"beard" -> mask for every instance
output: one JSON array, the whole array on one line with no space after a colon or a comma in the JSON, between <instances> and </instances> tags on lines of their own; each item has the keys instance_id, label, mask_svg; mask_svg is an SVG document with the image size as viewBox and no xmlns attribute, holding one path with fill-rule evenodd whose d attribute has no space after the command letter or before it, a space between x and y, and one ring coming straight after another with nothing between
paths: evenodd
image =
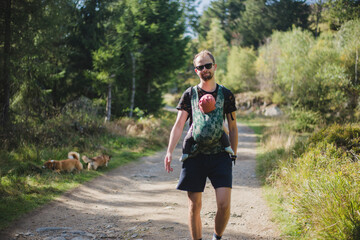
<instances>
[{"instance_id":1,"label":"beard","mask_svg":"<svg viewBox=\"0 0 360 240\"><path fill-rule=\"evenodd\" d=\"M213 74L210 72L205 72L207 73L202 73L200 74L200 78L205 81L207 81L213 78Z\"/></svg>"}]
</instances>

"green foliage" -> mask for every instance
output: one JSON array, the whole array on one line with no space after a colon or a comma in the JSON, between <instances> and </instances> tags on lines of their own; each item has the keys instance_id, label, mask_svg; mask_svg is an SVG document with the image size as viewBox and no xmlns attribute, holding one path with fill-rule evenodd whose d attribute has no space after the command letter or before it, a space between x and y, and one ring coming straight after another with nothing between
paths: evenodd
<instances>
[{"instance_id":1,"label":"green foliage","mask_svg":"<svg viewBox=\"0 0 360 240\"><path fill-rule=\"evenodd\" d=\"M340 58L344 66L344 70L350 80L351 84L348 88L349 96L349 105L348 109L350 110L348 114L353 117L354 111L359 105L359 100L360 88L359 90L360 82L359 78L360 66L359 60L360 50L360 19L349 21L342 25L341 29L336 36L340 46ZM360 5L358 8L360 9Z\"/></svg>"},{"instance_id":2,"label":"green foliage","mask_svg":"<svg viewBox=\"0 0 360 240\"><path fill-rule=\"evenodd\" d=\"M278 0L276 1L272 1L270 8L269 14L272 22L273 28L280 31L287 31L291 29L294 25L303 29L308 29L309 25L309 21L308 20L310 12L311 7L305 1L293 0Z\"/></svg>"},{"instance_id":3,"label":"green foliage","mask_svg":"<svg viewBox=\"0 0 360 240\"><path fill-rule=\"evenodd\" d=\"M53 130L58 132L57 136L61 137L67 135L68 137L50 144L46 142L48 132L40 133L44 136L35 144L23 141L22 145L9 151L0 150L0 209L1 213L0 220L0 230L24 214L48 202L63 193L110 170L139 158L153 153L166 145L168 140L170 133L171 127L176 117L174 113L162 112L157 117L145 118L137 120L131 119L120 119L116 122L111 122L98 128L97 132L87 130L86 123L90 125L91 113L95 109L86 104L87 100L76 102L85 108L91 108L84 114L80 109L78 115L72 117L63 113L63 117L52 120L52 126L57 126ZM78 151L81 155L94 156L106 153L112 156L111 162L107 168L100 168L96 171L87 171L85 164L82 173L65 173L59 174L47 169L40 168L44 162L50 159L65 159L69 151ZM83 131L77 130L67 124L75 120L84 126ZM126 131L129 124L142 131L132 134ZM65 110L73 114L72 110L80 108L74 103Z\"/></svg>"},{"instance_id":4,"label":"green foliage","mask_svg":"<svg viewBox=\"0 0 360 240\"><path fill-rule=\"evenodd\" d=\"M335 124L327 128L325 128L314 134L312 136L309 140L309 145L312 146L316 145L319 142L324 142L330 144L334 144L338 148L342 149L349 157L354 158L354 161L358 160L354 157L360 154L360 128L356 125L348 124L344 126L337 124Z\"/></svg>"},{"instance_id":5,"label":"green foliage","mask_svg":"<svg viewBox=\"0 0 360 240\"><path fill-rule=\"evenodd\" d=\"M124 1L114 5L112 9L112 15L117 17L110 18L107 25L105 43L93 55L96 74L99 81L101 81L97 84L101 86L101 82L109 82L109 76L115 73L115 78L111 81L115 84L113 93L114 97L112 102L113 112L117 117L125 114L131 102L131 97L134 93L135 99L135 106L141 109L147 114L155 112L161 107L162 101L162 93L173 71L177 70L184 65L185 61L184 56L186 56L185 51L189 38L183 37L185 30L185 20L183 17L183 10L178 2L168 1L144 1L137 3L130 1ZM189 5L180 5L188 10ZM135 89L131 88L134 81Z\"/></svg>"},{"instance_id":6,"label":"green foliage","mask_svg":"<svg viewBox=\"0 0 360 240\"><path fill-rule=\"evenodd\" d=\"M255 67L254 63L256 59L255 51L250 48L246 48L232 47L229 54L227 66L227 74L225 79L224 84L235 93L246 91L251 91L256 90L257 85L255 75Z\"/></svg>"},{"instance_id":7,"label":"green foliage","mask_svg":"<svg viewBox=\"0 0 360 240\"><path fill-rule=\"evenodd\" d=\"M84 144L84 140L88 134L98 134L104 132L103 120L99 106L92 103L90 99L83 97L67 104L57 116L44 120L41 125L38 125L36 121L29 120L21 122L12 126L12 128L8 130L7 138L2 140L3 149L9 150L17 148L21 146L31 145L33 144L39 147L45 146L52 147L56 147L68 142L69 139L76 139L76 146L80 146Z\"/></svg>"},{"instance_id":8,"label":"green foliage","mask_svg":"<svg viewBox=\"0 0 360 240\"><path fill-rule=\"evenodd\" d=\"M275 80L275 84L283 91L281 92L287 93L287 99L291 101L294 97L296 99L300 94L299 89L303 81L303 76L308 63L307 55L312 45L314 40L310 32L305 32L298 28L294 28L291 32L282 33L278 35L279 45L281 46L281 50L279 58L279 62L277 66L277 75Z\"/></svg>"},{"instance_id":9,"label":"green foliage","mask_svg":"<svg viewBox=\"0 0 360 240\"><path fill-rule=\"evenodd\" d=\"M253 46L257 48L263 40L271 34L271 21L269 15L269 9L266 4L266 0L247 0L245 3L245 10L241 17L237 26L237 30L241 36L242 40L242 46Z\"/></svg>"},{"instance_id":10,"label":"green foliage","mask_svg":"<svg viewBox=\"0 0 360 240\"><path fill-rule=\"evenodd\" d=\"M328 0L325 4L326 9L327 9L326 13L326 17L329 22L330 22L330 27L333 29L338 30L341 26L344 23L350 20L354 20L358 18L360 18L360 5L359 1L355 0Z\"/></svg>"},{"instance_id":11,"label":"green foliage","mask_svg":"<svg viewBox=\"0 0 360 240\"><path fill-rule=\"evenodd\" d=\"M217 66L216 76L219 81L222 81L223 79L224 74L226 74L226 69L228 50L228 44L226 40L225 39L225 33L223 29L221 28L221 24L219 20L215 18L211 20L210 28L209 32L207 32L206 38L204 41L200 42L199 51L206 49L210 51L215 57Z\"/></svg>"},{"instance_id":12,"label":"green foliage","mask_svg":"<svg viewBox=\"0 0 360 240\"><path fill-rule=\"evenodd\" d=\"M258 162L256 170L257 176L261 179L264 184L267 177L271 176L272 171L273 171L279 167L279 160L284 158L285 154L285 149L281 147L277 149L273 150L262 153L257 156Z\"/></svg>"},{"instance_id":13,"label":"green foliage","mask_svg":"<svg viewBox=\"0 0 360 240\"><path fill-rule=\"evenodd\" d=\"M324 33L315 40L309 32L295 28L290 32L275 32L270 41L259 49L259 56L256 61L256 75L260 83L261 88L266 89L276 95L281 95L278 102L284 102L294 107L301 109L307 109L314 112L318 112L326 122L354 120L354 110L358 104L358 98L359 94L358 85L358 61L356 56L359 43L357 33L360 25L356 21L344 24L342 30L335 35L331 33Z\"/></svg>"},{"instance_id":14,"label":"green foliage","mask_svg":"<svg viewBox=\"0 0 360 240\"><path fill-rule=\"evenodd\" d=\"M321 116L318 112L310 111L312 110L300 109L291 109L290 112L289 117L290 121L288 124L289 129L293 131L300 132L311 132L316 129L317 126L321 125L322 121Z\"/></svg>"},{"instance_id":15,"label":"green foliage","mask_svg":"<svg viewBox=\"0 0 360 240\"><path fill-rule=\"evenodd\" d=\"M67 72L66 81L68 84L64 90L66 95L70 95L70 97L78 97L80 94L91 98L98 95L97 89L91 87L93 83L96 79L94 75L91 73L94 67L94 61L93 63L92 53L100 48L101 43L105 41L105 30L107 21L110 17L109 7L112 5L113 0L98 1L100 0L86 0L78 3L73 10L73 13L75 17L73 25L69 33L68 42L69 46L74 50L68 55L69 61L66 67Z\"/></svg>"},{"instance_id":16,"label":"green foliage","mask_svg":"<svg viewBox=\"0 0 360 240\"><path fill-rule=\"evenodd\" d=\"M33 1L11 2L11 8L6 10L11 15L11 19L7 21L2 2L0 27L5 30L6 38L0 38L0 52L5 53L4 45L11 46L11 54L0 54L1 72L5 69L6 75L0 94L1 108L5 113L11 125L42 123L57 114L63 106L82 95L94 100L103 101L107 95L108 84L112 83L113 111L114 116L121 116L130 104L132 72L131 52L136 55L136 67L135 72L137 80L135 105L144 110L145 114L156 112L161 106L161 96L170 75L185 64L185 48L190 38L184 36L186 30L184 21L193 21L196 16L188 17L184 13L194 13L194 0L185 0L180 3L172 1L142 1L138 4L133 1L124 1L116 2L111 0L63 1ZM4 24L10 21L10 26L5 28ZM9 104L11 109L5 110Z\"/></svg>"},{"instance_id":17,"label":"green foliage","mask_svg":"<svg viewBox=\"0 0 360 240\"><path fill-rule=\"evenodd\" d=\"M200 23L198 27L199 37L201 41L206 38L207 31L210 31L210 26L212 19L218 19L221 24L221 27L225 32L224 36L227 42L235 46L252 46L256 48L262 44L265 40L271 34L273 30L286 31L290 29L294 25L306 29L308 26L308 18L310 11L310 7L303 1L292 0L278 1L229 0L225 1L221 0L211 2L209 9L206 10L200 19Z\"/></svg>"},{"instance_id":18,"label":"green foliage","mask_svg":"<svg viewBox=\"0 0 360 240\"><path fill-rule=\"evenodd\" d=\"M281 52L281 41L280 43L281 36L281 32L274 32L270 39L268 39L267 43L258 49L258 56L255 63L256 73L256 77L259 83L261 92L262 91L274 92L273 91L279 92L285 97L282 93L279 88L275 89L275 83L277 75L277 68L279 64L279 60Z\"/></svg>"},{"instance_id":19,"label":"green foliage","mask_svg":"<svg viewBox=\"0 0 360 240\"><path fill-rule=\"evenodd\" d=\"M359 152L360 128L359 124L340 125L336 124L322 129L314 134L304 142L303 140L297 141L289 151L284 151L281 145L277 149L265 152L258 157L264 167L261 172L274 187L283 192L276 198L283 198L282 202L278 202L276 206L296 216L297 225L293 227L293 232L305 239L359 239L360 219L359 211L360 207L359 199L360 195L360 180L359 176L360 166Z\"/></svg>"},{"instance_id":20,"label":"green foliage","mask_svg":"<svg viewBox=\"0 0 360 240\"><path fill-rule=\"evenodd\" d=\"M234 14L234 19L229 20L229 26L232 30L232 40L229 42L233 42L237 45L245 46L258 48L261 44L265 42L266 38L269 37L274 30L283 31L289 30L293 25L300 28L305 29L309 26L308 17L310 13L310 7L303 1L292 0L278 1L261 1L248 0L244 1L240 1L237 6L241 9L238 14Z\"/></svg>"},{"instance_id":21,"label":"green foliage","mask_svg":"<svg viewBox=\"0 0 360 240\"><path fill-rule=\"evenodd\" d=\"M224 32L224 37L228 44L235 42L237 47L240 41L239 36L235 35L236 26L238 23L240 17L245 9L244 0L228 0L224 1L222 0L220 1L211 1L209 8L205 10L199 20L199 23L196 29L199 35L199 39L202 40L206 39L207 34L210 30L210 26L213 20L214 19L218 19L221 25L221 28Z\"/></svg>"},{"instance_id":22,"label":"green foliage","mask_svg":"<svg viewBox=\"0 0 360 240\"><path fill-rule=\"evenodd\" d=\"M360 225L360 217L357 211L360 209L359 200L359 180L357 172L360 170L359 162L354 163L346 157L341 149L337 148L330 144L319 142L316 147L308 149L307 152L292 165L289 172L282 177L292 189L290 196L293 200L293 205L297 212L299 220L302 224L304 231L309 231L309 237L320 237L324 239L332 238L335 239L355 239L359 237L358 232Z\"/></svg>"},{"instance_id":23,"label":"green foliage","mask_svg":"<svg viewBox=\"0 0 360 240\"><path fill-rule=\"evenodd\" d=\"M345 102L349 102L349 97L347 93L350 86L349 76L346 74L346 70L340 62L339 52L333 39L333 36L324 34L319 38L317 42L311 50L309 54L309 61L308 76L312 76L302 87L302 92L307 92L308 96L309 97L301 99L299 97L301 105L305 106L319 112L329 120L337 115L343 116L346 109L346 105Z\"/></svg>"},{"instance_id":24,"label":"green foliage","mask_svg":"<svg viewBox=\"0 0 360 240\"><path fill-rule=\"evenodd\" d=\"M73 5L66 1L36 2L28 2L13 2L11 11L17 14L12 14L11 31L11 53L10 64L6 67L10 74L11 79L10 92L11 114L14 115L11 120L16 119L18 115L23 115L19 118L38 118L42 119L53 113L53 106L59 104L61 97L65 98L66 91L61 95L62 88L53 89L63 80L65 67L68 62L67 56L72 49L65 47L67 39L64 37L69 35L69 25L72 20L71 12Z\"/></svg>"},{"instance_id":25,"label":"green foliage","mask_svg":"<svg viewBox=\"0 0 360 240\"><path fill-rule=\"evenodd\" d=\"M274 92L274 93L271 100L272 100L272 102L276 104L281 105L286 103L286 99L285 99L284 95L279 92Z\"/></svg>"},{"instance_id":26,"label":"green foliage","mask_svg":"<svg viewBox=\"0 0 360 240\"><path fill-rule=\"evenodd\" d=\"M138 107L149 112L155 112L161 107L162 99L162 93L164 85L173 71L179 68L185 64L185 49L189 40L189 37L183 37L185 30L185 24L180 7L178 2L170 1L144 1L144 3L140 4L137 19L145 23L140 29L139 45L145 47L142 53L140 75L138 75L139 83L139 92L135 101Z\"/></svg>"},{"instance_id":27,"label":"green foliage","mask_svg":"<svg viewBox=\"0 0 360 240\"><path fill-rule=\"evenodd\" d=\"M145 112L139 108L137 106L134 110L133 108L133 117L136 119L140 119L144 117L145 117ZM128 114L130 111L130 109L129 108L125 109L124 110L124 114L125 112L127 116Z\"/></svg>"}]
</instances>

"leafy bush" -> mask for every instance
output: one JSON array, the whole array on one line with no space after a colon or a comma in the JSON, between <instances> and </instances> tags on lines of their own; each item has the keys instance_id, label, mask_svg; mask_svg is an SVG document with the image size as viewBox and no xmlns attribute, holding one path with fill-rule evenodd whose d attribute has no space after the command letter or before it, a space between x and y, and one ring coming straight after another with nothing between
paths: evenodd
<instances>
[{"instance_id":1,"label":"leafy bush","mask_svg":"<svg viewBox=\"0 0 360 240\"><path fill-rule=\"evenodd\" d=\"M168 106L175 107L176 107L180 99L182 94L180 93L176 93L172 94L165 94L164 97L163 103ZM196 85L195 83L194 85Z\"/></svg>"},{"instance_id":2,"label":"leafy bush","mask_svg":"<svg viewBox=\"0 0 360 240\"><path fill-rule=\"evenodd\" d=\"M306 143L297 148L297 156L293 155L289 156L288 160L278 161L277 177L272 179L274 184L281 184L286 191L285 194L293 209L293 213L297 216L299 224L301 225L303 234L307 239L359 239L360 235L360 166L359 155L360 125L356 124L342 126L336 124L323 129L312 135Z\"/></svg>"},{"instance_id":3,"label":"leafy bush","mask_svg":"<svg viewBox=\"0 0 360 240\"><path fill-rule=\"evenodd\" d=\"M256 171L257 175L264 183L267 178L273 178L272 174L279 166L280 159L283 159L286 154L285 149L283 148L278 148L259 155L257 157L260 164L257 165Z\"/></svg>"},{"instance_id":4,"label":"leafy bush","mask_svg":"<svg viewBox=\"0 0 360 240\"><path fill-rule=\"evenodd\" d=\"M1 137L0 142L5 150L15 149L32 145L49 147L57 147L69 144L69 141L77 143L80 146L84 144L84 136L100 134L104 133L103 119L96 104L92 103L90 99L82 97L67 104L58 115L43 121L39 122L31 119L16 123L8 130L6 138Z\"/></svg>"},{"instance_id":5,"label":"leafy bush","mask_svg":"<svg viewBox=\"0 0 360 240\"><path fill-rule=\"evenodd\" d=\"M45 122L44 124L31 128L27 128L28 131L20 133L19 142L10 150L3 149L0 153L0 163L1 165L0 176L11 174L20 176L37 174L43 171L37 166L41 166L44 160L55 159L64 159L69 151L76 151L80 153L87 152L93 154L111 154L111 150L103 146L113 136L118 137L123 136L130 145L139 149L150 149L164 147L167 143L170 133L171 127L175 120L175 115L168 112L163 112L156 117L152 115L143 118L137 119L124 118L105 124L98 116L85 113L77 112L76 116L71 115L72 110ZM131 139L141 139L133 143ZM123 144L118 147L122 148Z\"/></svg>"},{"instance_id":6,"label":"leafy bush","mask_svg":"<svg viewBox=\"0 0 360 240\"><path fill-rule=\"evenodd\" d=\"M340 121L353 120L356 115L355 110L359 103L358 73L359 63L358 56L360 29L359 20L353 20L342 25L341 30L336 33L330 32L323 32L320 36L315 39L312 33L306 30L304 31L299 28L294 28L290 31L284 32L275 31L266 43L258 49L259 54L255 62L257 79L260 84L260 89L275 93L273 98L273 102L278 103L285 102L290 105L308 109L321 115L323 119L330 123L336 121ZM295 126L295 129L304 127L300 126Z\"/></svg>"},{"instance_id":7,"label":"leafy bush","mask_svg":"<svg viewBox=\"0 0 360 240\"><path fill-rule=\"evenodd\" d=\"M274 94L273 92L272 101L275 105L276 104L280 105L285 103L286 100L284 95L283 94L279 92L275 92Z\"/></svg>"},{"instance_id":8,"label":"leafy bush","mask_svg":"<svg viewBox=\"0 0 360 240\"><path fill-rule=\"evenodd\" d=\"M302 109L292 109L289 115L290 122L288 125L289 129L293 131L300 132L308 132L313 131L320 123L321 125L321 115L318 113L310 110Z\"/></svg>"},{"instance_id":9,"label":"leafy bush","mask_svg":"<svg viewBox=\"0 0 360 240\"><path fill-rule=\"evenodd\" d=\"M46 122L41 126L31 128L31 138L22 137L22 142L10 150L0 149L0 213L0 230L4 227L23 214L49 201L58 195L109 170L152 153L166 145L170 133L170 129L176 118L176 114L167 112L160 112L158 116L149 116L145 118L137 119L124 118L105 124L94 115L82 115L70 116L64 112L57 117ZM46 169L42 169L43 162L50 159L65 159L69 151L78 151L81 155L94 156L105 153L112 155L111 163L107 168L99 169L99 171L83 171L79 174L73 173L66 173L58 174ZM128 135L126 130L129 125L141 130L140 134ZM73 124L75 120L82 128L76 129Z\"/></svg>"},{"instance_id":10,"label":"leafy bush","mask_svg":"<svg viewBox=\"0 0 360 240\"><path fill-rule=\"evenodd\" d=\"M233 46L230 51L227 62L227 71L226 76L224 80L224 84L235 93L238 93L244 91L251 91L257 89L257 83L255 67L256 55L254 49L250 48L241 48Z\"/></svg>"},{"instance_id":11,"label":"leafy bush","mask_svg":"<svg viewBox=\"0 0 360 240\"><path fill-rule=\"evenodd\" d=\"M360 155L360 127L355 124L348 124L344 126L337 124L335 124L329 127L324 128L313 135L309 140L309 146L315 146L320 142L324 142L330 144L334 144L338 148L342 149L347 156L355 158L354 161L359 161L359 159L356 159L356 155Z\"/></svg>"}]
</instances>

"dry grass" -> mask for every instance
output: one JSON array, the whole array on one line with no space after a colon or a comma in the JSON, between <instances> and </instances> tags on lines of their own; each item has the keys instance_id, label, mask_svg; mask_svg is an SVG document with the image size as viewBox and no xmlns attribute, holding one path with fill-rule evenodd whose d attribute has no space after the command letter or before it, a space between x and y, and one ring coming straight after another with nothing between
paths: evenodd
<instances>
[{"instance_id":1,"label":"dry grass","mask_svg":"<svg viewBox=\"0 0 360 240\"><path fill-rule=\"evenodd\" d=\"M294 133L289 133L288 131L284 131L279 125L273 125L273 126L269 128L265 131L264 136L262 143L262 147L261 148L266 152L275 150L279 148L283 148L287 151L294 145L296 138L297 135Z\"/></svg>"},{"instance_id":2,"label":"dry grass","mask_svg":"<svg viewBox=\"0 0 360 240\"><path fill-rule=\"evenodd\" d=\"M283 131L279 125L266 130L262 142L262 152L259 156L258 174L273 187L273 195L277 195L276 208L283 214L292 215L296 220L290 221L291 228L286 221L282 221L283 229L288 229L284 233L287 237L298 239L360 239L360 193L359 189L360 179L360 164L358 155L360 151L360 129L358 124L344 126L338 125L329 126L314 134L309 138L301 138L300 136Z\"/></svg>"}]
</instances>

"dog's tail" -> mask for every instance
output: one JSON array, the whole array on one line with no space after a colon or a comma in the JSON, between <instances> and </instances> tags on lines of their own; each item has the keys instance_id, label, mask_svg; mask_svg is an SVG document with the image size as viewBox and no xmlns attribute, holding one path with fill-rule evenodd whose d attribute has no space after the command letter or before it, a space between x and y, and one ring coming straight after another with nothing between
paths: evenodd
<instances>
[{"instance_id":1,"label":"dog's tail","mask_svg":"<svg viewBox=\"0 0 360 240\"><path fill-rule=\"evenodd\" d=\"M75 159L80 160L80 154L76 152L73 151L68 153L68 158L71 159Z\"/></svg>"},{"instance_id":2,"label":"dog's tail","mask_svg":"<svg viewBox=\"0 0 360 240\"><path fill-rule=\"evenodd\" d=\"M93 160L88 158L88 157L84 155L83 157L82 155L82 160L86 163L92 163L93 161Z\"/></svg>"}]
</instances>

